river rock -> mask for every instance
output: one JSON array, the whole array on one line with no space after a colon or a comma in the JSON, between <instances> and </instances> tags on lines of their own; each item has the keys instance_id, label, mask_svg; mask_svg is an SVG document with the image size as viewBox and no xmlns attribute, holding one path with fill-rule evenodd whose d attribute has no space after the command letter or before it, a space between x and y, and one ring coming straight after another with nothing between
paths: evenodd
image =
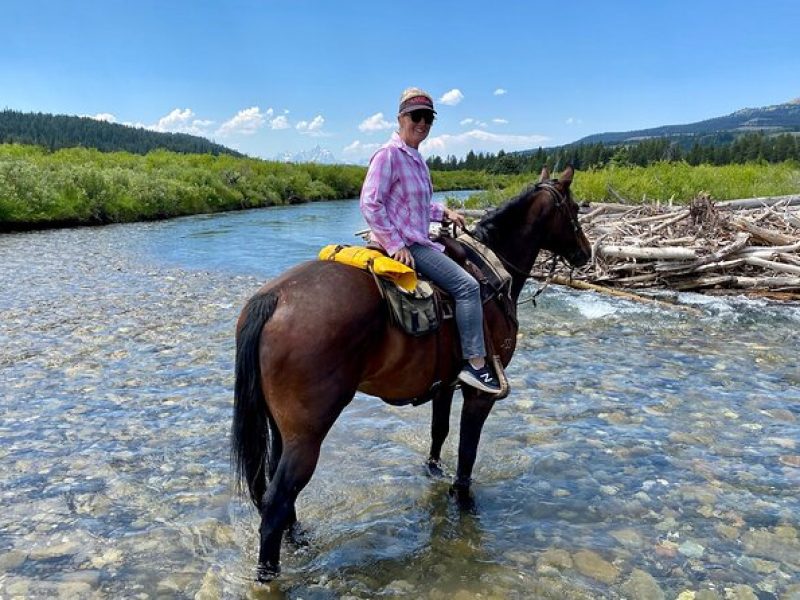
<instances>
[{"instance_id":1,"label":"river rock","mask_svg":"<svg viewBox=\"0 0 800 600\"><path fill-rule=\"evenodd\" d=\"M628 579L622 586L622 591L629 600L664 600L664 594L654 577L645 571L638 569L634 569L631 575Z\"/></svg>"},{"instance_id":2,"label":"river rock","mask_svg":"<svg viewBox=\"0 0 800 600\"><path fill-rule=\"evenodd\" d=\"M619 576L619 570L612 564L604 559L594 551L588 550L581 550L572 556L573 561L578 571L585 576L609 584L613 583Z\"/></svg>"},{"instance_id":3,"label":"river rock","mask_svg":"<svg viewBox=\"0 0 800 600\"><path fill-rule=\"evenodd\" d=\"M721 595L714 590L708 589L696 591L695 600L721 600Z\"/></svg>"},{"instance_id":4,"label":"river rock","mask_svg":"<svg viewBox=\"0 0 800 600\"><path fill-rule=\"evenodd\" d=\"M779 457L779 461L783 464L791 467L800 468L800 455L783 455Z\"/></svg>"},{"instance_id":5,"label":"river rock","mask_svg":"<svg viewBox=\"0 0 800 600\"><path fill-rule=\"evenodd\" d=\"M787 525L776 527L773 531L765 530L748 531L741 539L748 554L781 562L796 567L800 566L800 542L796 531L793 527Z\"/></svg>"},{"instance_id":6,"label":"river rock","mask_svg":"<svg viewBox=\"0 0 800 600\"><path fill-rule=\"evenodd\" d=\"M698 543L691 540L687 540L686 542L681 543L678 547L678 552L690 558L700 558L704 554L705 548Z\"/></svg>"},{"instance_id":7,"label":"river rock","mask_svg":"<svg viewBox=\"0 0 800 600\"><path fill-rule=\"evenodd\" d=\"M69 581L67 582L62 582L57 585L57 591L59 599L70 600L74 600L78 598L86 597L91 591L92 587L89 583L81 581Z\"/></svg>"},{"instance_id":8,"label":"river rock","mask_svg":"<svg viewBox=\"0 0 800 600\"><path fill-rule=\"evenodd\" d=\"M628 528L624 529L616 530L611 532L611 536L615 539L622 545L628 548L639 548L644 544L641 535L636 530Z\"/></svg>"},{"instance_id":9,"label":"river rock","mask_svg":"<svg viewBox=\"0 0 800 600\"><path fill-rule=\"evenodd\" d=\"M4 572L12 570L21 565L28 558L28 553L15 549L0 555L0 571Z\"/></svg>"},{"instance_id":10,"label":"river rock","mask_svg":"<svg viewBox=\"0 0 800 600\"><path fill-rule=\"evenodd\" d=\"M484 596L481 594L473 591L462 589L457 591L450 596L451 600L474 600L482 598Z\"/></svg>"},{"instance_id":11,"label":"river rock","mask_svg":"<svg viewBox=\"0 0 800 600\"><path fill-rule=\"evenodd\" d=\"M385 594L404 595L408 595L413 593L415 589L414 585L408 581L404 580L394 580L389 583L383 591Z\"/></svg>"},{"instance_id":12,"label":"river rock","mask_svg":"<svg viewBox=\"0 0 800 600\"><path fill-rule=\"evenodd\" d=\"M736 540L740 537L740 532L739 528L730 525L722 524L717 524L715 528L716 532L723 537L729 540Z\"/></svg>"},{"instance_id":13,"label":"river rock","mask_svg":"<svg viewBox=\"0 0 800 600\"><path fill-rule=\"evenodd\" d=\"M108 550L101 555L92 557L90 560L91 565L96 568L100 569L110 565L118 565L122 563L123 554L119 549L113 548Z\"/></svg>"},{"instance_id":14,"label":"river rock","mask_svg":"<svg viewBox=\"0 0 800 600\"><path fill-rule=\"evenodd\" d=\"M219 600L222 596L222 585L218 575L214 571L213 569L209 569L206 574L201 584L200 588L196 593L194 597L195 600Z\"/></svg>"},{"instance_id":15,"label":"river rock","mask_svg":"<svg viewBox=\"0 0 800 600\"><path fill-rule=\"evenodd\" d=\"M800 600L800 583L796 584L793 584L787 587L783 596L783 600Z\"/></svg>"},{"instance_id":16,"label":"river rock","mask_svg":"<svg viewBox=\"0 0 800 600\"><path fill-rule=\"evenodd\" d=\"M779 567L779 563L762 559L745 556L739 562L742 566L751 571L757 572L761 574L767 574L775 572Z\"/></svg>"},{"instance_id":17,"label":"river rock","mask_svg":"<svg viewBox=\"0 0 800 600\"><path fill-rule=\"evenodd\" d=\"M733 587L725 589L725 600L759 600L759 598L751 587L746 585L737 585Z\"/></svg>"},{"instance_id":18,"label":"river rock","mask_svg":"<svg viewBox=\"0 0 800 600\"><path fill-rule=\"evenodd\" d=\"M551 567L560 571L565 569L569 569L573 567L573 562L568 552L562 549L549 549L539 555L537 562L537 570L541 570L546 567Z\"/></svg>"},{"instance_id":19,"label":"river rock","mask_svg":"<svg viewBox=\"0 0 800 600\"><path fill-rule=\"evenodd\" d=\"M77 542L65 541L64 542L32 549L29 556L33 560L44 560L63 557L77 553L79 549Z\"/></svg>"}]
</instances>

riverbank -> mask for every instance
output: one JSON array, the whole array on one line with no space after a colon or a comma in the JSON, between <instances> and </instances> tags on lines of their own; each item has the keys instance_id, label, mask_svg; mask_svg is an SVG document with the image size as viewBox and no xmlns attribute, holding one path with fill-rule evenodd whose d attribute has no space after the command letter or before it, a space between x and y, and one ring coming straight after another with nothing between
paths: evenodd
<instances>
[{"instance_id":1,"label":"riverbank","mask_svg":"<svg viewBox=\"0 0 800 600\"><path fill-rule=\"evenodd\" d=\"M172 217L358 197L366 171L365 167L350 165L289 164L222 155L181 154L167 151L155 151L143 156L124 152L105 153L85 148L74 148L51 152L36 146L0 144L0 232L166 219ZM435 191L502 187L508 178L479 172L462 171L432 174Z\"/></svg>"},{"instance_id":2,"label":"riverbank","mask_svg":"<svg viewBox=\"0 0 800 600\"><path fill-rule=\"evenodd\" d=\"M119 152L104 153L93 149L75 148L51 152L36 146L0 144L0 232L57 228L72 226L161 220L174 217L358 197L366 171L364 166L348 165L289 164L246 158L156 151L141 155ZM716 166L666 162L643 167L616 167L578 172L572 190L578 201L623 201L637 203L655 200L685 203L704 191L715 200L800 193L800 165L794 162ZM431 172L435 191L464 190L486 190L465 202L468 207L494 206L513 196L537 178L532 174L513 176L461 170Z\"/></svg>"}]
</instances>

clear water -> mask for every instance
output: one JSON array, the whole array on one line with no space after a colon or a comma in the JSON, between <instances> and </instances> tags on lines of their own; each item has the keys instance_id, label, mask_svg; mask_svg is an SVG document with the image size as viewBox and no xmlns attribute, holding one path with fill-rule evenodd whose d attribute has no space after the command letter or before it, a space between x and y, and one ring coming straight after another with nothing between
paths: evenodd
<instances>
[{"instance_id":1,"label":"clear water","mask_svg":"<svg viewBox=\"0 0 800 600\"><path fill-rule=\"evenodd\" d=\"M244 301L264 280L315 254L323 244L357 241L352 234L363 227L356 202L344 201L178 219L164 222L0 235L0 597L357 598L659 598L692 591L710 598L792 598L800 594L800 426L800 306L749 300L680 296L697 314L550 287L536 307L521 306L522 338L509 371L513 394L498 404L487 422L475 471L476 514L462 514L447 497L448 483L427 478L423 468L429 442L429 407L393 408L359 394L327 438L318 470L297 504L310 544L283 548L283 577L269 586L254 586L258 517L232 490L229 457L234 322ZM458 403L444 457L455 468Z\"/></svg>"}]
</instances>

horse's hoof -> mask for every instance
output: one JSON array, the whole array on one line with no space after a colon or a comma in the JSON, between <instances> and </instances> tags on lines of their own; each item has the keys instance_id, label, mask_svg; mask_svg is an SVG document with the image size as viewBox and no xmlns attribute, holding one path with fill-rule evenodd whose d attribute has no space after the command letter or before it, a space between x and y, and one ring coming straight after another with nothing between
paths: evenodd
<instances>
[{"instance_id":1,"label":"horse's hoof","mask_svg":"<svg viewBox=\"0 0 800 600\"><path fill-rule=\"evenodd\" d=\"M258 565L256 572L256 582L264 584L273 581L280 573L280 565L274 565L262 563Z\"/></svg>"},{"instance_id":2,"label":"horse's hoof","mask_svg":"<svg viewBox=\"0 0 800 600\"><path fill-rule=\"evenodd\" d=\"M308 547L310 544L310 539L307 530L300 525L299 522L295 522L285 530L285 538L287 542L299 548Z\"/></svg>"},{"instance_id":3,"label":"horse's hoof","mask_svg":"<svg viewBox=\"0 0 800 600\"><path fill-rule=\"evenodd\" d=\"M456 502L458 506L462 511L471 512L475 512L476 508L476 504L474 498L471 493L469 487L460 486L455 484L450 487L449 494Z\"/></svg>"},{"instance_id":4,"label":"horse's hoof","mask_svg":"<svg viewBox=\"0 0 800 600\"><path fill-rule=\"evenodd\" d=\"M432 459L428 459L427 466L427 473L430 477L434 478L441 479L446 477L444 470L442 468L440 460Z\"/></svg>"}]
</instances>

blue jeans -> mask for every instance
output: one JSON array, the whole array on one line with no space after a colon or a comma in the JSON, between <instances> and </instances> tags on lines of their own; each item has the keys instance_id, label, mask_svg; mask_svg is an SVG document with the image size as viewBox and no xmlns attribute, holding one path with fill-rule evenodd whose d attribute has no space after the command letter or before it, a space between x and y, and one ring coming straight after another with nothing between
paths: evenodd
<instances>
[{"instance_id":1,"label":"blue jeans","mask_svg":"<svg viewBox=\"0 0 800 600\"><path fill-rule=\"evenodd\" d=\"M443 253L435 249L418 244L413 244L408 248L414 258L416 270L449 293L455 299L455 317L460 338L463 359L482 357L486 354L483 332L483 316L479 285L477 281L459 265Z\"/></svg>"}]
</instances>

